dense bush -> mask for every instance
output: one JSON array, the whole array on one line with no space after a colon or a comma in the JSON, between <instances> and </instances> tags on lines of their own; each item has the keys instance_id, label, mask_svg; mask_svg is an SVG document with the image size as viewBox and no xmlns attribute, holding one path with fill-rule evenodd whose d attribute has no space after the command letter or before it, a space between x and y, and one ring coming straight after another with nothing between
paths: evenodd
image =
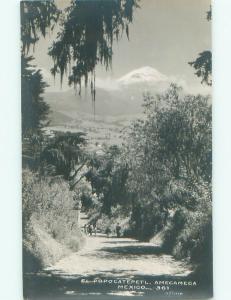
<instances>
[{"instance_id":1,"label":"dense bush","mask_svg":"<svg viewBox=\"0 0 231 300\"><path fill-rule=\"evenodd\" d=\"M52 262L56 259L58 259L64 255L68 248L77 251L80 247L83 240L78 224L78 219L77 212L75 209L74 192L70 191L69 186L63 179L59 178L40 177L39 174L36 174L28 170L23 170L23 187L22 191L23 209L23 230L25 253L33 253L37 259L39 259L42 265Z\"/></svg>"},{"instance_id":2,"label":"dense bush","mask_svg":"<svg viewBox=\"0 0 231 300\"><path fill-rule=\"evenodd\" d=\"M134 122L125 133L124 144L120 147L113 146L104 149L102 155L93 157L90 163L90 167L86 177L92 187L92 192L97 199L95 204L91 203L89 198L84 197L85 206L91 207L89 213L94 221L101 220L105 224L109 224L108 220L117 220L122 224L123 217L129 219L125 232L142 240L149 240L158 232L162 231L163 247L166 251L172 253L179 258L189 258L196 263L196 257L202 256L202 248L205 249L207 230L211 223L211 107L209 98L199 95L187 95L177 86L171 85L170 89L160 95L152 96L148 93L144 97L144 117ZM122 216L121 221L117 216L118 210ZM87 197L92 197L89 193Z\"/></svg>"},{"instance_id":3,"label":"dense bush","mask_svg":"<svg viewBox=\"0 0 231 300\"><path fill-rule=\"evenodd\" d=\"M63 257L69 254L70 250L64 245L55 240L51 235L47 233L38 221L32 218L27 234L23 241L23 264L25 272L35 272L40 270L45 267L50 266Z\"/></svg>"},{"instance_id":4,"label":"dense bush","mask_svg":"<svg viewBox=\"0 0 231 300\"><path fill-rule=\"evenodd\" d=\"M122 149L115 145L110 147L105 146L102 151L104 153L100 155L93 155L90 160L89 165L89 170L86 175L86 178L92 187L92 193L97 196L99 200L102 205L101 210L103 214L111 215L111 209L118 205L122 205L125 211L130 203L130 196L127 189L126 184L128 173L127 167L123 160L122 153Z\"/></svg>"},{"instance_id":5,"label":"dense bush","mask_svg":"<svg viewBox=\"0 0 231 300\"><path fill-rule=\"evenodd\" d=\"M212 157L211 128L211 107L209 97L186 95L181 89L173 85L163 94L154 97L148 94L144 96L144 104L145 118L135 121L126 136L124 156L129 171L126 186L132 196L131 215L130 223L133 234L141 239L147 240L154 235L161 231L163 249L180 259L184 258L198 266L199 273L208 275L211 270L212 243L211 192Z\"/></svg>"}]
</instances>

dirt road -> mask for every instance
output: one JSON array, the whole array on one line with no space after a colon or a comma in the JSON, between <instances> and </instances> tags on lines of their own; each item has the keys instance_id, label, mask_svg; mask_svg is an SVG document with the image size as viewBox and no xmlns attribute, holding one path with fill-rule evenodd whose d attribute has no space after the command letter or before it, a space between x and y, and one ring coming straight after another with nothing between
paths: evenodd
<instances>
[{"instance_id":1,"label":"dirt road","mask_svg":"<svg viewBox=\"0 0 231 300\"><path fill-rule=\"evenodd\" d=\"M69 256L61 260L49 269L53 272L78 276L97 276L100 274L112 277L117 275L128 277L135 276L172 275L177 275L181 276L188 275L190 272L184 264L175 260L172 256L161 253L161 249L153 244L140 242L134 239L126 238L106 237L104 234L98 235L86 236L86 242L84 246L80 251ZM81 212L80 219L80 224L82 228L87 221L86 215Z\"/></svg>"},{"instance_id":2,"label":"dirt road","mask_svg":"<svg viewBox=\"0 0 231 300\"><path fill-rule=\"evenodd\" d=\"M126 279L129 280L144 280L142 279L153 280L156 278L159 280L167 280L176 276L180 278L186 278L190 271L189 266L182 262L177 261L170 255L163 254L160 248L153 244L140 242L134 239L127 238L107 237L101 234L86 236L86 242L83 248L78 252L74 253L69 256L64 258L54 265L44 270L49 274L46 279L41 276L39 284L44 288L44 284L49 282L49 290L45 293L51 293L53 298L56 294L75 298L93 295L101 295L99 299L104 295L116 295L125 296L138 295L143 294L139 291L129 290L119 290L116 284L109 285L99 283L97 284L93 281ZM88 221L85 215L81 214L80 223L82 227ZM84 279L86 283L82 283Z\"/></svg>"},{"instance_id":3,"label":"dirt road","mask_svg":"<svg viewBox=\"0 0 231 300\"><path fill-rule=\"evenodd\" d=\"M56 274L59 273L78 276L97 276L101 274L109 276L134 276L138 275L142 276L153 275L186 275L190 272L183 264L173 259L173 256L161 254L160 249L148 243L141 243L133 239L121 238L108 238L104 236L93 236L91 237L86 237L86 244L82 250L63 259L49 269Z\"/></svg>"},{"instance_id":4,"label":"dirt road","mask_svg":"<svg viewBox=\"0 0 231 300\"><path fill-rule=\"evenodd\" d=\"M126 238L107 237L101 233L95 236L86 236L86 242L83 248L78 252L72 254L62 259L54 265L46 269L39 273L24 275L24 294L26 300L49 300L53 299L66 300L122 300L126 296L133 296L133 299L142 299L139 297L145 295L145 299L153 299L155 294L160 300L162 296L166 298L166 294L169 290L172 296L178 298L184 296L185 299L194 298L197 289L199 297L203 297L200 295L200 286L195 287L191 285L170 286L168 291L165 282L188 282L193 281L190 266L183 262L177 261L170 255L164 254L161 248L154 244L140 242L134 239ZM81 213L80 216L80 224L82 228L88 220L87 216ZM140 290L144 281L144 290ZM208 295L202 295L205 299Z\"/></svg>"}]
</instances>

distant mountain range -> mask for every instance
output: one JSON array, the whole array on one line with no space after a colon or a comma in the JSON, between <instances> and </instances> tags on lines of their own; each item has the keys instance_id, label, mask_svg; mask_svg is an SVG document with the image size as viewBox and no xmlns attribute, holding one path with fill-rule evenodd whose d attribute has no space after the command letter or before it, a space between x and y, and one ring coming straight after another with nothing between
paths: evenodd
<instances>
[{"instance_id":1,"label":"distant mountain range","mask_svg":"<svg viewBox=\"0 0 231 300\"><path fill-rule=\"evenodd\" d=\"M120 142L120 133L121 129L129 124L131 120L141 116L143 111L142 105L143 101L143 94L148 91L153 94L163 91L169 86L169 81L167 77L155 69L150 67L144 67L132 71L118 79L104 85L101 83L96 89L95 116L91 96L88 89L82 91L81 97L72 89L66 91L54 92L47 92L45 95L45 101L49 104L51 109L50 118L50 124L49 129L67 131L82 131L86 132L91 143L116 143Z\"/></svg>"},{"instance_id":2,"label":"distant mountain range","mask_svg":"<svg viewBox=\"0 0 231 300\"><path fill-rule=\"evenodd\" d=\"M151 67L147 66L145 67L144 67L134 70L123 76L119 79L117 80L120 85L125 86L133 84L147 83L147 84L151 85L155 84L155 85L159 83L160 84L168 82L168 78L157 70Z\"/></svg>"},{"instance_id":3,"label":"distant mountain range","mask_svg":"<svg viewBox=\"0 0 231 300\"><path fill-rule=\"evenodd\" d=\"M96 115L104 117L109 116L134 115L142 113L143 93L149 91L153 93L159 92L166 88L169 84L168 78L153 68L149 67L145 67L135 70L118 79L113 82L113 88L107 87L103 88L102 85L96 89L96 101L95 103ZM51 92L45 94L45 100L50 106L53 112L58 112L71 118L75 118L76 114L83 113L92 114L93 110L91 96L88 90L86 90L86 95L83 90L81 97L71 88L69 91Z\"/></svg>"}]
</instances>

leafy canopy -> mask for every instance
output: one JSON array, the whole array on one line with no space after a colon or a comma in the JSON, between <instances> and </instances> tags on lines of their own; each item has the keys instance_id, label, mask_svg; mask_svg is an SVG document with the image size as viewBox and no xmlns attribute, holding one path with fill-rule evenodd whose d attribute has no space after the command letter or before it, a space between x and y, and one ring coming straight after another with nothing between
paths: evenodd
<instances>
[{"instance_id":1,"label":"leafy canopy","mask_svg":"<svg viewBox=\"0 0 231 300\"><path fill-rule=\"evenodd\" d=\"M40 70L37 70L30 64L34 57L25 57L24 54L21 58L21 97L22 119L22 135L24 136L29 134L32 132L39 132L41 128L47 123L47 118L49 111L49 107L44 101L42 95L47 85L44 81Z\"/></svg>"},{"instance_id":2,"label":"leafy canopy","mask_svg":"<svg viewBox=\"0 0 231 300\"><path fill-rule=\"evenodd\" d=\"M145 98L146 119L137 121L132 125L129 135L125 138L128 142L126 159L129 167L129 188L137 194L138 198L143 199L148 195L149 199L158 197L163 195L171 182L184 182L187 186L202 181L211 183L211 136L212 132L211 125L211 107L208 97L188 95L184 95L182 90L173 85L164 94L154 97L147 95Z\"/></svg>"},{"instance_id":3,"label":"leafy canopy","mask_svg":"<svg viewBox=\"0 0 231 300\"><path fill-rule=\"evenodd\" d=\"M23 54L28 53L32 44L34 46L39 39L40 34L45 37L47 32L47 28L53 29L55 24L58 20L61 12L57 8L53 0L48 1L22 1L20 6L21 18L21 30L22 52Z\"/></svg>"},{"instance_id":4,"label":"leafy canopy","mask_svg":"<svg viewBox=\"0 0 231 300\"><path fill-rule=\"evenodd\" d=\"M132 23L134 9L138 7L138 0L102 0L98 1L84 0L73 0L70 6L65 10L66 16L61 23L62 28L53 44L49 50L49 55L53 58L54 64L52 71L54 76L59 72L62 84L64 74L69 70L69 84L75 86L81 94L81 89L82 79L87 87L89 79L90 81L90 87L93 100L95 100L95 69L98 63L105 66L106 70L111 67L113 52L112 48L114 39L118 40L125 31L129 38L129 23Z\"/></svg>"},{"instance_id":5,"label":"leafy canopy","mask_svg":"<svg viewBox=\"0 0 231 300\"><path fill-rule=\"evenodd\" d=\"M201 53L200 53L198 57L195 61L188 63L192 66L193 66L196 71L195 74L196 75L202 79L201 83L205 83L208 85L212 85L212 78L211 80L212 74L212 55L211 51L205 51Z\"/></svg>"},{"instance_id":6,"label":"leafy canopy","mask_svg":"<svg viewBox=\"0 0 231 300\"><path fill-rule=\"evenodd\" d=\"M40 158L42 162L46 164L45 170L47 170L54 175L62 175L66 179L70 179L70 173L75 167L77 165L83 161L85 156L84 147L86 145L86 141L85 134L80 132L75 133L67 132L55 132L53 138L50 138L47 144L41 154Z\"/></svg>"},{"instance_id":7,"label":"leafy canopy","mask_svg":"<svg viewBox=\"0 0 231 300\"><path fill-rule=\"evenodd\" d=\"M196 70L195 74L196 76L201 78L202 79L201 81L202 85L204 83L210 86L212 85L212 52L208 50L204 50L206 51L201 52L194 62L189 62L189 66L190 65ZM211 21L212 17L212 9L210 6L210 10L207 13L207 20L210 21Z\"/></svg>"},{"instance_id":8,"label":"leafy canopy","mask_svg":"<svg viewBox=\"0 0 231 300\"><path fill-rule=\"evenodd\" d=\"M22 44L21 53L21 83L22 129L22 133L23 137L27 136L31 136L36 133L36 134L40 133L41 128L47 124L46 120L49 112L49 107L43 98L43 94L47 85L44 80L40 70L36 69L31 63L33 57L28 55L31 45L35 46L36 43L41 35L45 38L48 28L52 30L59 17L60 13L53 1L23 1L20 3L21 15L21 40Z\"/></svg>"}]
</instances>

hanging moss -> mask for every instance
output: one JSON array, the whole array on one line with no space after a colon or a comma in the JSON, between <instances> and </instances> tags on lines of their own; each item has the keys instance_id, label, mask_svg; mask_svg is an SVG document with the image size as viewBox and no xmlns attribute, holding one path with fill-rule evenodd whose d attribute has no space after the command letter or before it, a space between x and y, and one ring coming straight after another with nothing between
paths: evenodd
<instances>
[{"instance_id":1,"label":"hanging moss","mask_svg":"<svg viewBox=\"0 0 231 300\"><path fill-rule=\"evenodd\" d=\"M65 11L65 17L61 25L62 30L58 33L57 38L49 50L49 54L52 58L54 62L54 66L51 71L54 76L59 72L62 85L63 75L69 71L69 85L73 85L81 95L81 86L83 81L86 88L89 84L93 102L95 101L96 92L95 85L95 69L98 64L103 65L107 71L112 66L113 46L113 40L119 40L125 30L127 37L129 37L129 24L132 22L134 9L138 7L139 0L73 0L70 5Z\"/></svg>"},{"instance_id":2,"label":"hanging moss","mask_svg":"<svg viewBox=\"0 0 231 300\"><path fill-rule=\"evenodd\" d=\"M53 29L60 16L61 12L57 8L53 0L48 1L23 1L20 3L21 23L21 32L22 50L22 54L28 53L31 45L35 46L36 43L39 39L39 35L46 36L46 32L47 28Z\"/></svg>"}]
</instances>

